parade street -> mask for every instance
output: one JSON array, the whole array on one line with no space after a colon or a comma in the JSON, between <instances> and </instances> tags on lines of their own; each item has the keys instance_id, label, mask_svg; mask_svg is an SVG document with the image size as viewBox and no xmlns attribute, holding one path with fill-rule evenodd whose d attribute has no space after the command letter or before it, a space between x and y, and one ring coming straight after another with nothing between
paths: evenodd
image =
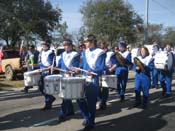
<instances>
[{"instance_id":1,"label":"parade street","mask_svg":"<svg viewBox=\"0 0 175 131\"><path fill-rule=\"evenodd\" d=\"M134 75L130 73L129 76L129 80L127 86L126 96L126 100L122 103L121 103L116 91L110 91L107 108L104 110L97 110L96 117L96 121L95 128L91 131L174 131L175 129L175 85L175 81L173 81L172 90L172 96L168 98L162 98L161 94L162 88L154 89L150 89L150 93L149 102L147 109L133 108L134 98ZM51 110L45 111L40 110L44 105L44 98L38 90L35 88L31 90L26 94L17 89L13 91L0 91L0 130L7 131L79 131L83 129L82 122L83 120L77 104L75 100L73 100L74 106L76 111L75 115L67 117L65 121L61 123L57 124L58 111L60 107L61 99L56 96L56 101L55 101Z\"/></svg>"}]
</instances>

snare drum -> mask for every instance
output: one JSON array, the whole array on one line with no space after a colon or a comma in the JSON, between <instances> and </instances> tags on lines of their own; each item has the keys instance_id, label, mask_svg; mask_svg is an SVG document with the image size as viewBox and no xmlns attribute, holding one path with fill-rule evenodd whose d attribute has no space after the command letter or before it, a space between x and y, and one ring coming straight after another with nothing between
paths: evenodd
<instances>
[{"instance_id":1,"label":"snare drum","mask_svg":"<svg viewBox=\"0 0 175 131\"><path fill-rule=\"evenodd\" d=\"M107 87L107 88L111 87L112 88L116 88L117 86L117 76L115 75L102 75L101 80L101 82L100 82L102 86L103 87Z\"/></svg>"},{"instance_id":2,"label":"snare drum","mask_svg":"<svg viewBox=\"0 0 175 131\"><path fill-rule=\"evenodd\" d=\"M41 77L40 70L38 69L39 70L35 70L27 72L24 73L24 85L27 86L38 86L39 85L39 81Z\"/></svg>"},{"instance_id":3,"label":"snare drum","mask_svg":"<svg viewBox=\"0 0 175 131\"><path fill-rule=\"evenodd\" d=\"M87 83L92 83L93 81L93 80L92 76L82 76L85 80Z\"/></svg>"},{"instance_id":4,"label":"snare drum","mask_svg":"<svg viewBox=\"0 0 175 131\"><path fill-rule=\"evenodd\" d=\"M154 59L154 65L156 69L160 69L165 70L165 69L170 70L173 68L174 62L174 58L173 53L168 53L164 51L160 51L162 52L157 52Z\"/></svg>"},{"instance_id":5,"label":"snare drum","mask_svg":"<svg viewBox=\"0 0 175 131\"><path fill-rule=\"evenodd\" d=\"M85 79L80 77L66 77L62 79L61 80L61 86L59 96L60 97L64 99L80 99L85 97L84 87L85 83Z\"/></svg>"},{"instance_id":6,"label":"snare drum","mask_svg":"<svg viewBox=\"0 0 175 131\"><path fill-rule=\"evenodd\" d=\"M44 91L46 94L55 95L53 94L58 94L60 91L60 87L62 75L48 75L50 76L46 76L44 79Z\"/></svg>"}]
</instances>

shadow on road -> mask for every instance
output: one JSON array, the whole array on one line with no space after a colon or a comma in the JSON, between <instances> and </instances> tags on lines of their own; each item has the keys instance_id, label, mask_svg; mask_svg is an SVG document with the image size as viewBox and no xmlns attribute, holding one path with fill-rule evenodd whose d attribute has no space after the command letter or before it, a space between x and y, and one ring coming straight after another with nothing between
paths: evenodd
<instances>
[{"instance_id":1,"label":"shadow on road","mask_svg":"<svg viewBox=\"0 0 175 131\"><path fill-rule=\"evenodd\" d=\"M148 109L142 110L140 112L130 113L131 114L124 116L120 116L122 117L116 115L116 117L120 117L109 120L104 120L97 122L95 128L91 131L128 131L126 130L135 131L153 131L158 130L162 128L169 131L174 131L174 129L171 129L167 127L165 127L168 123L168 122L164 117L167 115L169 115L169 119L173 121L174 119L174 114L172 117L170 114L175 112L175 107L174 103L173 106L168 104L175 102L175 96L173 96L169 98L160 98L160 96L161 92L157 92L150 95L150 101L155 101L154 103L150 103ZM109 115L111 114L120 112L120 109L125 108L128 110L133 110L133 101L128 100L124 102L126 103L117 103L119 102L112 103L111 107L107 108L106 110L101 112L97 112L97 117L100 116L105 115ZM131 97L131 99L135 99L133 98ZM173 123L172 121L171 125Z\"/></svg>"},{"instance_id":2,"label":"shadow on road","mask_svg":"<svg viewBox=\"0 0 175 131\"><path fill-rule=\"evenodd\" d=\"M10 91L2 93L0 93L0 101L11 100L17 99L20 100L18 99L30 98L42 96L41 92L37 91L39 90L33 90L35 91L31 91L27 94L23 92L19 91Z\"/></svg>"},{"instance_id":3,"label":"shadow on road","mask_svg":"<svg viewBox=\"0 0 175 131\"><path fill-rule=\"evenodd\" d=\"M5 117L0 118L0 130L6 130L18 128L24 127L28 127L32 126L37 123L39 123L45 121L49 119L51 119L56 116L57 112L57 108L56 107L51 110L46 111L42 111L39 109L23 110L25 111L18 112L4 116Z\"/></svg>"},{"instance_id":4,"label":"shadow on road","mask_svg":"<svg viewBox=\"0 0 175 131\"><path fill-rule=\"evenodd\" d=\"M135 131L153 131L158 130L162 128L167 128L165 127L168 123L168 122L164 117L164 116L169 115L175 111L175 105L171 106L167 104L171 103L175 101L175 96L173 96L169 98L163 98L165 99L160 98L160 96L161 92L157 92L150 95L150 100L155 102L149 104L149 105L148 109L137 111L133 110L136 108L132 108L133 102L133 96L128 95L126 100L124 103L120 103L119 99L116 101L112 101L106 110L102 111L97 111L97 118L99 117L116 114L116 118L115 116L109 120L101 120L97 122L95 128L91 131L128 131L126 130ZM42 111L38 109L34 109L26 110L9 114L0 118L0 130L6 130L19 128L24 127L30 127L38 123L52 119L56 118L57 117L58 111L58 107L54 107L52 110L46 111ZM49 123L43 124L39 126L57 126L56 120L54 120ZM81 115L79 113L69 118L68 119L74 118L77 119L82 119ZM122 109L128 110L128 113L130 110L130 113L123 115L121 115ZM115 99L117 97L115 93L111 95L110 96L110 100ZM76 102L74 106L77 106ZM175 116L170 116L173 117Z\"/></svg>"}]
</instances>

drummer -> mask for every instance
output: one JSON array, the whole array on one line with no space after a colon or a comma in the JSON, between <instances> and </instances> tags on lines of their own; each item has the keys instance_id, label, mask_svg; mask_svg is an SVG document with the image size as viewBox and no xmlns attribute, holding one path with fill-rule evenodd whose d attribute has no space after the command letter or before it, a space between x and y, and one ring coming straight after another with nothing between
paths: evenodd
<instances>
[{"instance_id":1,"label":"drummer","mask_svg":"<svg viewBox=\"0 0 175 131\"><path fill-rule=\"evenodd\" d=\"M61 55L61 59L59 59L58 63L58 67L62 69L63 70L64 70L66 71L61 73L65 76L74 76L75 74L74 69L71 67L79 67L80 57L79 53L77 53L77 52L73 50L73 44L71 39L65 39L63 43L63 45L65 50ZM66 116L69 116L74 114L74 110L73 105L71 100L69 100L63 99L61 106L61 108L59 112L58 119L58 121L59 123L65 120Z\"/></svg>"},{"instance_id":2,"label":"drummer","mask_svg":"<svg viewBox=\"0 0 175 131\"><path fill-rule=\"evenodd\" d=\"M26 65L24 66L27 66L27 71L31 71L35 69L37 69L39 54L39 53L36 49L35 51L35 46L33 45L29 45L28 51L27 52L25 56L25 61ZM25 86L23 90L21 91L25 91L23 92L28 93L28 90L31 88L33 88L33 86Z\"/></svg>"},{"instance_id":3,"label":"drummer","mask_svg":"<svg viewBox=\"0 0 175 131\"><path fill-rule=\"evenodd\" d=\"M81 68L88 71L83 73L84 76L92 76L92 82L87 85L86 86L86 99L84 99L78 100L78 103L83 116L85 120L84 120L82 124L85 126L84 130L91 130L94 126L95 122L96 106L97 99L99 88L99 76L102 75L103 72L105 67L105 59L106 55L104 51L98 48L97 47L97 41L95 36L91 34L89 35L88 35L84 42L86 48L82 53L82 63ZM93 75L92 72L97 73L97 75Z\"/></svg>"},{"instance_id":4,"label":"drummer","mask_svg":"<svg viewBox=\"0 0 175 131\"><path fill-rule=\"evenodd\" d=\"M115 73L117 76L118 81L117 84L117 90L120 96L120 102L123 102L125 98L125 94L126 86L128 78L128 67L127 65L123 65L120 63L118 63L117 66ZM128 50L127 52L127 46L125 42L126 41L123 41L119 42L119 52L123 57L127 63L131 63L131 54ZM118 62L120 61L118 60L117 60Z\"/></svg>"},{"instance_id":5,"label":"drummer","mask_svg":"<svg viewBox=\"0 0 175 131\"><path fill-rule=\"evenodd\" d=\"M105 69L103 73L105 75L110 75L115 74L115 70L117 65L116 66L117 60L115 54L115 52L109 50L108 47L108 45L105 41L101 43L101 49L103 49L106 54L105 65ZM100 98L99 110L101 110L105 109L107 105L106 104L108 98L109 92L109 88L103 87L105 88L101 87L101 89L99 91L99 100Z\"/></svg>"},{"instance_id":6,"label":"drummer","mask_svg":"<svg viewBox=\"0 0 175 131\"><path fill-rule=\"evenodd\" d=\"M42 51L40 57L40 69L44 69L43 70L47 68L51 68L51 66L52 66L55 54L54 53L51 49L50 51L50 43L45 42L43 43L42 44ZM49 71L44 71L46 72L42 72L42 74L39 86L39 90L41 91L45 98L45 106L41 109L44 110L48 110L52 108L52 104L55 100L55 97L51 95L46 94L43 92L44 86L44 77L51 74L51 72Z\"/></svg>"},{"instance_id":7,"label":"drummer","mask_svg":"<svg viewBox=\"0 0 175 131\"><path fill-rule=\"evenodd\" d=\"M147 48L146 47L142 47L140 51L141 56L138 56L138 58L144 65L144 70L145 71L141 70L141 67L137 65L134 65L134 68L136 72L135 79L135 102L134 107L137 107L141 105L142 103L142 108L146 108L147 106L148 99L149 93L149 89L151 85L151 74L150 74L153 69L154 66L153 59L150 55L149 57L149 52ZM143 102L141 102L141 89L143 92Z\"/></svg>"},{"instance_id":8,"label":"drummer","mask_svg":"<svg viewBox=\"0 0 175 131\"><path fill-rule=\"evenodd\" d=\"M154 67L152 71L152 81L151 88L158 88L158 79L160 72L159 70ZM155 41L153 44L153 49L152 54L149 54L154 58L156 54L159 50L160 46L159 48L160 45Z\"/></svg>"},{"instance_id":9,"label":"drummer","mask_svg":"<svg viewBox=\"0 0 175 131\"><path fill-rule=\"evenodd\" d=\"M163 90L162 92L162 96L165 97L170 97L172 92L171 90L172 82L172 78L174 66L174 62L173 65L171 69L170 70L166 69L164 70L160 70L160 80L159 78L161 86ZM164 50L168 53L168 54L173 53L171 49L171 45L169 44L167 44ZM171 56L174 57L174 55Z\"/></svg>"}]
</instances>

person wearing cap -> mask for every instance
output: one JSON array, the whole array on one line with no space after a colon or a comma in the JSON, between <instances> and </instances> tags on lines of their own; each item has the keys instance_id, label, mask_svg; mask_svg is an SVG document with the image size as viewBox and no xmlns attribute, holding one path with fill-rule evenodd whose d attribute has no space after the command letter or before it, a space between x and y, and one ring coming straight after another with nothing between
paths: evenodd
<instances>
[{"instance_id":1,"label":"person wearing cap","mask_svg":"<svg viewBox=\"0 0 175 131\"><path fill-rule=\"evenodd\" d=\"M27 67L27 71L31 71L35 69L36 69L36 65L38 64L39 53L36 52L39 52L35 50L35 46L33 45L29 45L29 47L24 59L26 60L24 60ZM23 92L28 93L28 90L31 88L33 88L33 86L26 86L23 88L25 89L21 91L25 91Z\"/></svg>"},{"instance_id":2,"label":"person wearing cap","mask_svg":"<svg viewBox=\"0 0 175 131\"><path fill-rule=\"evenodd\" d=\"M101 46L101 50L102 48L106 54L105 63L105 70L103 72L104 75L110 75L115 74L115 70L117 65L115 64L117 64L117 60L115 54L116 56L115 52L109 50L108 48L108 44L104 41L105 42L102 42L100 46ZM106 108L107 104L106 104L109 94L109 88L103 87L101 87L99 91L99 97L100 101L99 106L99 110L104 110Z\"/></svg>"},{"instance_id":3,"label":"person wearing cap","mask_svg":"<svg viewBox=\"0 0 175 131\"><path fill-rule=\"evenodd\" d=\"M64 49L65 50L61 55L61 57L58 62L58 67L62 69L63 70L65 71L61 73L61 74L66 77L67 76L74 76L76 72L73 71L75 70L71 67L79 67L80 57L79 53L77 53L77 52L73 50L73 47L72 40L68 39L65 39L63 43ZM67 115L68 116L69 116L74 114L74 110L72 102L72 100L64 99L62 101L60 112L59 110L58 121L59 123L65 120Z\"/></svg>"},{"instance_id":4,"label":"person wearing cap","mask_svg":"<svg viewBox=\"0 0 175 131\"><path fill-rule=\"evenodd\" d=\"M120 101L123 102L125 98L125 94L126 86L128 78L128 65L121 65L123 64L119 63L119 60L117 60L118 62L117 67L115 71L115 73L117 76L118 81L117 82L117 90L120 96ZM120 41L122 42L119 42L119 52L123 57L124 58L126 63L131 63L131 54L128 50L127 52L127 46L125 42L124 41Z\"/></svg>"},{"instance_id":5,"label":"person wearing cap","mask_svg":"<svg viewBox=\"0 0 175 131\"><path fill-rule=\"evenodd\" d=\"M55 55L53 51L51 50L50 49L50 44L45 42L43 43L42 44L42 50L40 56L40 69L44 69L49 68L52 66ZM51 74L51 72L49 71L44 71L46 72L42 72L41 78L39 86L39 89L44 96L45 98L45 106L41 109L44 110L48 110L52 108L52 104L55 100L55 97L51 95L49 95L45 93L44 93L43 89L44 91L44 77Z\"/></svg>"},{"instance_id":6,"label":"person wearing cap","mask_svg":"<svg viewBox=\"0 0 175 131\"><path fill-rule=\"evenodd\" d=\"M80 42L79 47L79 53L81 53L84 49L85 51L85 46L83 42Z\"/></svg>"},{"instance_id":7,"label":"person wearing cap","mask_svg":"<svg viewBox=\"0 0 175 131\"><path fill-rule=\"evenodd\" d=\"M158 88L158 80L160 72L159 70L154 67L151 73L152 77L151 75L152 81L151 88ZM150 55L155 59L156 52L157 54L159 51L159 47L160 49L158 42L156 41L154 42L153 43L153 48L151 52L150 51Z\"/></svg>"},{"instance_id":8,"label":"person wearing cap","mask_svg":"<svg viewBox=\"0 0 175 131\"><path fill-rule=\"evenodd\" d=\"M172 55L172 60L173 58L172 63L172 65L170 69L168 69L168 65L165 70L160 69L160 77L159 79L162 90L162 96L166 98L171 96L172 92L172 83L173 71L175 63L174 61L175 59L171 48L171 44L169 43L167 43L165 49L164 49L167 54L168 55Z\"/></svg>"},{"instance_id":9,"label":"person wearing cap","mask_svg":"<svg viewBox=\"0 0 175 131\"><path fill-rule=\"evenodd\" d=\"M100 77L103 73L105 66L105 61L106 53L101 49L97 48L97 41L95 36L91 34L87 36L87 37L84 41L84 42L86 48L82 53L82 62L80 66L83 69L88 71L84 72L83 71L83 76L92 76L92 81L85 86L85 93L86 99L84 99L78 100L78 104L82 113L84 119L85 119L82 124L85 126L84 131L90 130L94 127L95 123L96 105L98 95L99 87L99 75ZM98 75L94 75L95 72Z\"/></svg>"}]
</instances>

